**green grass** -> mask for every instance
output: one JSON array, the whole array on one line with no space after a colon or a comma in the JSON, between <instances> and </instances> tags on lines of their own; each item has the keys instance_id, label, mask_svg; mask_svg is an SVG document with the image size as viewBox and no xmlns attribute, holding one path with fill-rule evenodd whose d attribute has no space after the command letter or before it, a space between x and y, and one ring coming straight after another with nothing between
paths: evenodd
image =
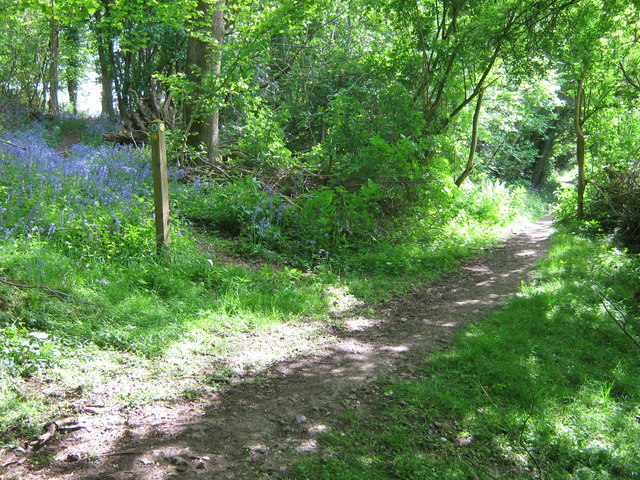
<instances>
[{"instance_id":1,"label":"green grass","mask_svg":"<svg viewBox=\"0 0 640 480\"><path fill-rule=\"evenodd\" d=\"M363 478L442 479L538 478L553 479L628 479L640 477L640 458L637 454L640 437L640 350L621 332L606 311L600 292L626 314L631 332L639 327L637 293L640 289L639 261L603 241L588 240L569 233L556 235L551 254L539 266L540 278L532 285L523 286L521 295L513 298L503 310L461 332L453 348L429 356L424 367L412 380L387 384L376 419L358 418L351 414L342 431L334 431L323 437L321 455L304 457L296 466L295 479L359 479Z\"/></svg>"}]
</instances>

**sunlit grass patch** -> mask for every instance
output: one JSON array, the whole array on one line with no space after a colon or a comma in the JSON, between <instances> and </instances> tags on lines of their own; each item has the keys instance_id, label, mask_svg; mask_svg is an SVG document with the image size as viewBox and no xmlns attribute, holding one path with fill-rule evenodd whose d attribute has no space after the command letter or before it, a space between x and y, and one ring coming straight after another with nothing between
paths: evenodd
<instances>
[{"instance_id":1,"label":"sunlit grass patch","mask_svg":"<svg viewBox=\"0 0 640 480\"><path fill-rule=\"evenodd\" d=\"M497 478L602 479L606 478L627 479L640 477L637 447L640 443L640 423L636 420L640 407L640 350L620 330L603 307L604 297L624 312L631 332L639 325L637 301L632 294L640 290L637 259L604 242L592 241L567 233L556 235L550 255L539 264L539 278L510 301L505 309L461 332L454 347L432 355L414 380L392 383L385 387L382 411L377 421L347 423L343 432L336 431L325 437L323 457L304 457L296 468L295 478L314 478L325 467L339 478ZM376 459L371 462L361 462L362 458Z\"/></svg>"}]
</instances>

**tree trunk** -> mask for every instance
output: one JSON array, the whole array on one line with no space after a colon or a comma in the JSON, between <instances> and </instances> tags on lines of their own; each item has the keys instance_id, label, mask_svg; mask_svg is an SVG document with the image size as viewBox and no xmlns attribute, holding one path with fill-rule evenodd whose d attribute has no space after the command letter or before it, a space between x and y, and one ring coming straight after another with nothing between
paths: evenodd
<instances>
[{"instance_id":1,"label":"tree trunk","mask_svg":"<svg viewBox=\"0 0 640 480\"><path fill-rule=\"evenodd\" d=\"M48 109L49 113L54 115L59 113L58 93L58 83L59 53L60 49L59 42L59 24L57 20L54 16L54 11L55 5L53 0L51 2L52 14L50 24L50 33L49 46L50 54L49 77L49 96Z\"/></svg>"},{"instance_id":2,"label":"tree trunk","mask_svg":"<svg viewBox=\"0 0 640 480\"><path fill-rule=\"evenodd\" d=\"M101 91L101 108L103 116L111 117L115 117L114 101L113 94L113 77L110 70L109 62L106 51L103 44L99 43L98 48L98 53L100 69Z\"/></svg>"},{"instance_id":3,"label":"tree trunk","mask_svg":"<svg viewBox=\"0 0 640 480\"><path fill-rule=\"evenodd\" d=\"M544 137L537 144L539 153L533 166L531 180L533 185L538 187L542 185L545 179L545 173L547 169L547 166L552 149L555 142L556 131L555 127L551 127L546 130Z\"/></svg>"},{"instance_id":4,"label":"tree trunk","mask_svg":"<svg viewBox=\"0 0 640 480\"><path fill-rule=\"evenodd\" d=\"M115 117L113 90L113 77L110 66L108 51L105 47L105 43L113 43L104 32L104 28L100 26L102 18L102 13L99 9L95 14L96 26L97 45L98 61L100 70L101 92L101 110L102 116L111 117Z\"/></svg>"},{"instance_id":5,"label":"tree trunk","mask_svg":"<svg viewBox=\"0 0 640 480\"><path fill-rule=\"evenodd\" d=\"M112 40L108 45L108 57L109 67L113 81L119 113L121 117L124 115L128 107L128 103L125 96L128 94L128 88L126 84L126 76L121 70L119 71L116 61L115 45ZM127 68L127 61L125 60L123 68Z\"/></svg>"},{"instance_id":6,"label":"tree trunk","mask_svg":"<svg viewBox=\"0 0 640 480\"><path fill-rule=\"evenodd\" d=\"M475 155L477 143L477 139L479 119L484 92L484 89L481 89L478 94L473 119L471 143L467 164L465 169L455 181L455 184L459 187L464 181L473 171Z\"/></svg>"},{"instance_id":7,"label":"tree trunk","mask_svg":"<svg viewBox=\"0 0 640 480\"><path fill-rule=\"evenodd\" d=\"M577 216L578 220L584 220L584 193L586 184L585 173L585 139L583 130L582 109L584 90L583 81L579 78L577 89L574 114L574 122L576 133L576 155L578 170L577 203Z\"/></svg>"},{"instance_id":8,"label":"tree trunk","mask_svg":"<svg viewBox=\"0 0 640 480\"><path fill-rule=\"evenodd\" d=\"M196 29L200 35L190 37L188 42L187 61L187 78L193 85L197 85L192 100L185 105L185 117L187 124L187 144L196 148L204 145L208 161L215 162L220 159L219 146L219 108L208 109L203 107L204 99L212 94L202 85L211 84L207 79L214 76L219 76L221 72L221 48L224 38L224 19L223 8L226 0L219 0L213 7L213 13L210 6L201 0L197 8L207 23L201 23Z\"/></svg>"},{"instance_id":9,"label":"tree trunk","mask_svg":"<svg viewBox=\"0 0 640 480\"><path fill-rule=\"evenodd\" d=\"M74 26L69 26L64 31L64 37L67 42L68 54L66 78L67 88L69 99L72 109L73 114L77 116L78 110L78 97L79 79L81 68L81 63L78 57L79 53L81 39L80 36L80 30Z\"/></svg>"}]
</instances>

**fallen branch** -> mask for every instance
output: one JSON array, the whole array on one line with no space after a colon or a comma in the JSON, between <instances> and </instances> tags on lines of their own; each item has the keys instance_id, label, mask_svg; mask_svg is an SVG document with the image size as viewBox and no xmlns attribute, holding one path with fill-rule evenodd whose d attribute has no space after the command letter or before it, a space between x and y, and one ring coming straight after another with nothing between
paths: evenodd
<instances>
[{"instance_id":1,"label":"fallen branch","mask_svg":"<svg viewBox=\"0 0 640 480\"><path fill-rule=\"evenodd\" d=\"M108 457L124 455L132 455L141 453L141 451L139 450L129 450L127 451L111 452L98 455L98 457Z\"/></svg>"},{"instance_id":2,"label":"fallen branch","mask_svg":"<svg viewBox=\"0 0 640 480\"><path fill-rule=\"evenodd\" d=\"M72 298L78 301L81 301L78 298L66 293L52 289L49 287L41 285L26 285L20 284L10 281L5 278L0 278L0 283L11 286L16 288L29 289L38 289L43 290L51 294L59 296L65 298Z\"/></svg>"},{"instance_id":3,"label":"fallen branch","mask_svg":"<svg viewBox=\"0 0 640 480\"><path fill-rule=\"evenodd\" d=\"M603 374L603 376L609 378L622 385L631 387L636 388L640 388L640 385L638 385L626 382L619 379L611 375L605 374Z\"/></svg>"},{"instance_id":4,"label":"fallen branch","mask_svg":"<svg viewBox=\"0 0 640 480\"><path fill-rule=\"evenodd\" d=\"M6 468L13 465L20 465L24 463L27 457L20 458L20 459L8 462L2 465L3 468Z\"/></svg>"},{"instance_id":5,"label":"fallen branch","mask_svg":"<svg viewBox=\"0 0 640 480\"><path fill-rule=\"evenodd\" d=\"M532 393L532 399L531 406L526 418L522 424L518 436L518 442L521 447L525 451L536 467L538 473L538 477L543 479L546 477L545 473L546 473L537 457L533 454L524 441L524 434L528 422L533 415L535 406L534 401L534 396ZM489 400L496 410L500 410L482 384L479 384L484 394Z\"/></svg>"},{"instance_id":6,"label":"fallen branch","mask_svg":"<svg viewBox=\"0 0 640 480\"><path fill-rule=\"evenodd\" d=\"M47 422L42 426L45 432L33 441L29 443L29 446L33 448L39 448L52 438L58 430L70 431L87 428L78 424L78 419L74 417L69 417L58 421L51 421Z\"/></svg>"},{"instance_id":7,"label":"fallen branch","mask_svg":"<svg viewBox=\"0 0 640 480\"><path fill-rule=\"evenodd\" d=\"M92 460L95 458L103 458L116 456L127 455L135 455L143 452L139 450L128 450L130 451L110 452L96 455L95 457L90 456L86 456L83 458L79 458L74 461L85 461L87 462Z\"/></svg>"},{"instance_id":8,"label":"fallen branch","mask_svg":"<svg viewBox=\"0 0 640 480\"><path fill-rule=\"evenodd\" d=\"M16 148L22 149L24 151L28 150L27 149L27 148L16 144L5 140L0 139L0 143L15 147Z\"/></svg>"},{"instance_id":9,"label":"fallen branch","mask_svg":"<svg viewBox=\"0 0 640 480\"><path fill-rule=\"evenodd\" d=\"M595 288L596 293L602 298L602 304L605 309L607 313L625 335L640 349L640 343L637 338L628 331L627 326L628 322L628 318L626 314L615 304L605 296L602 292ZM615 315L612 312L607 306L607 304L611 305L615 310L625 321L622 321Z\"/></svg>"}]
</instances>

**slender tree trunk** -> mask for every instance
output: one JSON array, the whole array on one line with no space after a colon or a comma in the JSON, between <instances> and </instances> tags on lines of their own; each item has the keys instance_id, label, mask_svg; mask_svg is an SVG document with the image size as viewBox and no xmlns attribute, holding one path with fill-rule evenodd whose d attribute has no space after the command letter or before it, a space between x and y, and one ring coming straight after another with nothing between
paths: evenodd
<instances>
[{"instance_id":1,"label":"slender tree trunk","mask_svg":"<svg viewBox=\"0 0 640 480\"><path fill-rule=\"evenodd\" d=\"M59 24L54 15L55 4L53 0L51 0L51 7L50 35L49 44L50 55L49 76L49 98L48 107L49 113L54 114L59 113L58 93L58 80L59 58L60 49L59 42Z\"/></svg>"},{"instance_id":2,"label":"slender tree trunk","mask_svg":"<svg viewBox=\"0 0 640 480\"><path fill-rule=\"evenodd\" d=\"M113 83L116 95L116 99L120 116L123 117L128 106L126 99L126 97L128 90L126 83L126 73L119 69L116 61L115 46L112 40L108 45L108 59L110 71L112 75ZM127 68L126 60L123 68Z\"/></svg>"},{"instance_id":3,"label":"slender tree trunk","mask_svg":"<svg viewBox=\"0 0 640 480\"><path fill-rule=\"evenodd\" d=\"M95 14L96 26L97 45L98 61L100 70L101 92L101 110L102 116L111 117L115 117L113 90L113 75L111 70L109 56L109 50L105 47L105 43L113 43L108 39L108 35L104 31L104 27L100 26L102 19L102 13L99 9Z\"/></svg>"},{"instance_id":4,"label":"slender tree trunk","mask_svg":"<svg viewBox=\"0 0 640 480\"><path fill-rule=\"evenodd\" d=\"M474 167L474 162L476 150L479 120L482 102L484 94L484 89L481 89L478 94L473 119L471 143L467 164L465 169L454 182L459 187L472 172Z\"/></svg>"},{"instance_id":5,"label":"slender tree trunk","mask_svg":"<svg viewBox=\"0 0 640 480\"><path fill-rule=\"evenodd\" d=\"M102 116L115 117L113 90L113 77L110 70L109 60L107 56L107 52L103 44L99 41L98 49L98 53L100 69L101 91L101 100Z\"/></svg>"},{"instance_id":6,"label":"slender tree trunk","mask_svg":"<svg viewBox=\"0 0 640 480\"><path fill-rule=\"evenodd\" d=\"M75 116L78 112L77 106L78 102L78 93L79 83L78 79L80 75L81 66L78 54L80 47L81 38L80 35L80 30L74 26L69 26L64 31L64 37L67 42L68 48L68 54L66 78L68 95L72 107L72 111Z\"/></svg>"},{"instance_id":7,"label":"slender tree trunk","mask_svg":"<svg viewBox=\"0 0 640 480\"><path fill-rule=\"evenodd\" d=\"M212 94L202 87L208 83L207 78L219 76L221 72L221 48L224 38L224 15L223 8L226 0L219 0L213 7L213 12L208 4L200 0L198 8L206 22L197 27L200 35L190 37L188 42L187 61L187 79L197 86L193 100L185 105L185 116L188 131L187 144L196 148L203 145L207 153L207 161L214 162L219 161L219 108L207 109L202 107L203 100Z\"/></svg>"},{"instance_id":8,"label":"slender tree trunk","mask_svg":"<svg viewBox=\"0 0 640 480\"><path fill-rule=\"evenodd\" d=\"M578 170L577 203L577 216L578 220L584 220L584 193L586 184L585 173L585 139L583 129L582 110L584 90L583 80L579 78L575 103L574 118L574 122L576 133L576 155Z\"/></svg>"},{"instance_id":9,"label":"slender tree trunk","mask_svg":"<svg viewBox=\"0 0 640 480\"><path fill-rule=\"evenodd\" d=\"M72 112L74 115L78 115L78 110L77 106L78 102L78 83L77 79L73 78L69 78L67 81L67 89L71 106L72 108Z\"/></svg>"}]
</instances>

